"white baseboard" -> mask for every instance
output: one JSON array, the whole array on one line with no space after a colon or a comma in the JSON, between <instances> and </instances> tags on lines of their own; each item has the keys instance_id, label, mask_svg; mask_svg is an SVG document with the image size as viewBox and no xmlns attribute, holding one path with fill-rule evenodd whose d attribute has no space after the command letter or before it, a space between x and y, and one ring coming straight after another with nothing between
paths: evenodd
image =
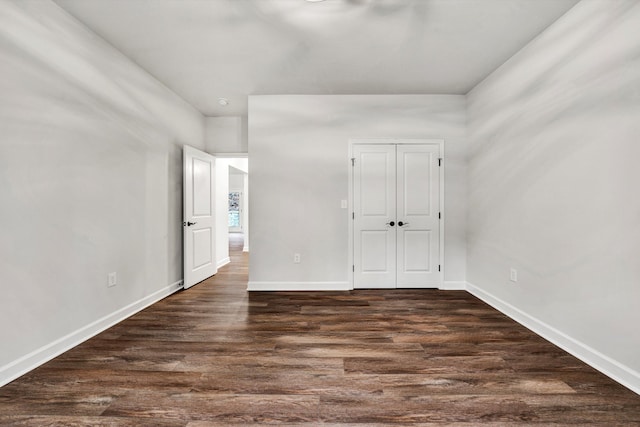
<instances>
[{"instance_id":1,"label":"white baseboard","mask_svg":"<svg viewBox=\"0 0 640 427\"><path fill-rule=\"evenodd\" d=\"M261 282L249 281L247 290L250 291L347 291L351 290L350 282Z\"/></svg>"},{"instance_id":2,"label":"white baseboard","mask_svg":"<svg viewBox=\"0 0 640 427\"><path fill-rule=\"evenodd\" d=\"M0 368L0 387L1 387L43 364L131 316L182 288L183 281L180 280L118 310L95 321L32 352Z\"/></svg>"},{"instance_id":3,"label":"white baseboard","mask_svg":"<svg viewBox=\"0 0 640 427\"><path fill-rule=\"evenodd\" d=\"M466 290L467 288L467 283L464 281L444 281L442 286L438 288L441 290Z\"/></svg>"},{"instance_id":4,"label":"white baseboard","mask_svg":"<svg viewBox=\"0 0 640 427\"><path fill-rule=\"evenodd\" d=\"M524 312L510 304L479 288L467 282L467 291L529 329L606 375L638 394L640 394L640 373L607 356L536 318Z\"/></svg>"},{"instance_id":5,"label":"white baseboard","mask_svg":"<svg viewBox=\"0 0 640 427\"><path fill-rule=\"evenodd\" d=\"M249 246L244 246L243 248L243 252L249 252Z\"/></svg>"},{"instance_id":6,"label":"white baseboard","mask_svg":"<svg viewBox=\"0 0 640 427\"><path fill-rule=\"evenodd\" d=\"M230 263L231 262L230 257L227 257L223 259L218 261L217 263L217 267L218 269Z\"/></svg>"}]
</instances>

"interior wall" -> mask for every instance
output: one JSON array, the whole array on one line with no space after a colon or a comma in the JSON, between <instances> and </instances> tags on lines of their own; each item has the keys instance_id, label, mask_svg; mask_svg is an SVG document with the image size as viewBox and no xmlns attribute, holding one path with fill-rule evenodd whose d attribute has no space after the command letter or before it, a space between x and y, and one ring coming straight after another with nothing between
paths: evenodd
<instances>
[{"instance_id":1,"label":"interior wall","mask_svg":"<svg viewBox=\"0 0 640 427\"><path fill-rule=\"evenodd\" d=\"M215 197L215 210L216 214L215 218L216 228L216 255L218 268L222 267L230 262L229 252L228 205L229 179L229 166L228 159L224 158L216 158Z\"/></svg>"},{"instance_id":2,"label":"interior wall","mask_svg":"<svg viewBox=\"0 0 640 427\"><path fill-rule=\"evenodd\" d=\"M243 174L235 173L230 173L229 176L229 186L230 192L243 192L244 183L244 176Z\"/></svg>"},{"instance_id":3,"label":"interior wall","mask_svg":"<svg viewBox=\"0 0 640 427\"><path fill-rule=\"evenodd\" d=\"M127 311L177 288L182 278L182 143L204 148L202 115L50 1L1 1L0 6L0 61L2 68L0 83L0 249L0 282L7 287L0 301L0 384L60 351L71 342L84 337ZM107 273L117 272L117 286L107 288Z\"/></svg>"},{"instance_id":4,"label":"interior wall","mask_svg":"<svg viewBox=\"0 0 640 427\"><path fill-rule=\"evenodd\" d=\"M470 92L468 100L470 154L469 162L468 257L467 277L472 287L538 323L590 358L595 358L615 376L640 391L640 336L637 332L640 316L637 304L640 298L640 200L638 196L640 145L638 141L640 130L640 2L631 0L592 0L581 2L546 31ZM518 269L517 284L509 280L510 268Z\"/></svg>"},{"instance_id":5,"label":"interior wall","mask_svg":"<svg viewBox=\"0 0 640 427\"><path fill-rule=\"evenodd\" d=\"M247 152L247 146L246 133L244 129L244 118L232 116L224 117L205 117L205 141L207 152L213 154L230 153L234 154Z\"/></svg>"},{"instance_id":6,"label":"interior wall","mask_svg":"<svg viewBox=\"0 0 640 427\"><path fill-rule=\"evenodd\" d=\"M452 95L266 95L249 97L249 156L251 167L251 195L250 204L251 244L250 285L263 288L288 286L298 289L337 287L346 288L348 284L348 211L341 208L341 200L348 200L348 175L350 171L348 144L350 138L441 138L445 140L445 280L451 282L465 281L466 141L466 124L465 97ZM293 253L301 253L301 263L293 264Z\"/></svg>"},{"instance_id":7,"label":"interior wall","mask_svg":"<svg viewBox=\"0 0 640 427\"><path fill-rule=\"evenodd\" d=\"M243 201L244 201L242 217L243 225L243 242L244 240L243 252L249 252L250 233L249 210L249 177L248 173L244 175L243 186Z\"/></svg>"}]
</instances>

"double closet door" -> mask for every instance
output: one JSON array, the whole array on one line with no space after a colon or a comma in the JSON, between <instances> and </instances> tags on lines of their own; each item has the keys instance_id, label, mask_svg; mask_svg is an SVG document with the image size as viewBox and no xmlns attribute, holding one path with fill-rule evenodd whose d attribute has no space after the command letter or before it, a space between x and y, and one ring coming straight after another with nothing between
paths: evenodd
<instances>
[{"instance_id":1,"label":"double closet door","mask_svg":"<svg viewBox=\"0 0 640 427\"><path fill-rule=\"evenodd\" d=\"M353 172L354 288L420 288L439 287L441 283L440 260L440 144L353 144Z\"/></svg>"}]
</instances>

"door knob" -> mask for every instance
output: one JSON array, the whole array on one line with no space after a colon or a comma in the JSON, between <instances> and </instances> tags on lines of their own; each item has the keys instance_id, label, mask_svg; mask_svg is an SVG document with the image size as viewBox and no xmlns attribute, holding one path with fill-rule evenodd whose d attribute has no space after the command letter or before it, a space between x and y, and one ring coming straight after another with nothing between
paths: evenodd
<instances>
[{"instance_id":1,"label":"door knob","mask_svg":"<svg viewBox=\"0 0 640 427\"><path fill-rule=\"evenodd\" d=\"M385 224L389 226L393 226L396 224L394 223L396 222L392 221L388 223Z\"/></svg>"},{"instance_id":2,"label":"door knob","mask_svg":"<svg viewBox=\"0 0 640 427\"><path fill-rule=\"evenodd\" d=\"M197 224L197 222L192 222L186 221L188 222L183 222L184 227L185 226L189 226Z\"/></svg>"},{"instance_id":3,"label":"door knob","mask_svg":"<svg viewBox=\"0 0 640 427\"><path fill-rule=\"evenodd\" d=\"M410 223L406 222L399 221L398 224L399 227L401 227L405 225L410 225L408 224Z\"/></svg>"}]
</instances>

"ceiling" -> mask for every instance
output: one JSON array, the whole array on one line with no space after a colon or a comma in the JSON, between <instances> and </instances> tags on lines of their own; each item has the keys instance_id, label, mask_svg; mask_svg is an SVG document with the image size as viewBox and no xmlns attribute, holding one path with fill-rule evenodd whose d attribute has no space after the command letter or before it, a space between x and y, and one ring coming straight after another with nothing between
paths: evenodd
<instances>
[{"instance_id":1,"label":"ceiling","mask_svg":"<svg viewBox=\"0 0 640 427\"><path fill-rule=\"evenodd\" d=\"M317 2L302 0L54 0L61 6L207 116L246 115L248 94L465 94L478 83L575 4L579 0L328 0ZM224 108L217 101L222 96L230 101Z\"/></svg>"}]
</instances>

